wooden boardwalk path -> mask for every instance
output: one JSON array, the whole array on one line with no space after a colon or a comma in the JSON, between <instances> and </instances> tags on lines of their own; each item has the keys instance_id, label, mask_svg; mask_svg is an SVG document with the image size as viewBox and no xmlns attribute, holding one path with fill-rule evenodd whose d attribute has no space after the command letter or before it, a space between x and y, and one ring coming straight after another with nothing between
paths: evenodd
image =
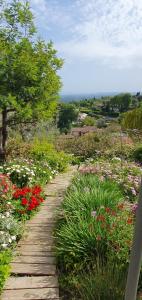
<instances>
[{"instance_id":1,"label":"wooden boardwalk path","mask_svg":"<svg viewBox=\"0 0 142 300\"><path fill-rule=\"evenodd\" d=\"M69 185L74 172L74 169L66 173L57 176L52 182L48 184L45 190L47 198L40 210L31 220L26 223L26 231L24 236L18 245L17 250L11 265L11 277L7 280L4 291L1 297L1 300L48 300L50 299L59 300L59 296L58 277L56 271L56 260L54 254L54 241L53 232L56 216L56 211L62 201L64 192Z\"/></svg>"}]
</instances>

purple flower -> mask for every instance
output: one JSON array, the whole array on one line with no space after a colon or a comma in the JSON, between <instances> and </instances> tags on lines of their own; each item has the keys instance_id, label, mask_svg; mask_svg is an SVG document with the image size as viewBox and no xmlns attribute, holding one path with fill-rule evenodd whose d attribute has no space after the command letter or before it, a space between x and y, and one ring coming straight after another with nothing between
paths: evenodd
<instances>
[{"instance_id":1,"label":"purple flower","mask_svg":"<svg viewBox=\"0 0 142 300\"><path fill-rule=\"evenodd\" d=\"M132 205L132 212L135 213L136 213L138 206L138 204L136 203Z\"/></svg>"},{"instance_id":2,"label":"purple flower","mask_svg":"<svg viewBox=\"0 0 142 300\"><path fill-rule=\"evenodd\" d=\"M96 217L97 212L96 211L92 211L91 214L92 217Z\"/></svg>"}]
</instances>

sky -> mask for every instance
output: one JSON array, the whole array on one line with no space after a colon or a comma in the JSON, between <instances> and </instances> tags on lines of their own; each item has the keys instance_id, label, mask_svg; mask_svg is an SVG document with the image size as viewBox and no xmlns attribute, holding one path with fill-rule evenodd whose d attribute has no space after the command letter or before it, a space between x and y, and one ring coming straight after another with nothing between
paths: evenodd
<instances>
[{"instance_id":1,"label":"sky","mask_svg":"<svg viewBox=\"0 0 142 300\"><path fill-rule=\"evenodd\" d=\"M133 92L142 91L142 0L31 0L31 5L35 18L35 22L40 36L47 41L52 40L59 56L64 59L64 65L60 73L63 83L62 94L71 94L103 92Z\"/></svg>"}]
</instances>

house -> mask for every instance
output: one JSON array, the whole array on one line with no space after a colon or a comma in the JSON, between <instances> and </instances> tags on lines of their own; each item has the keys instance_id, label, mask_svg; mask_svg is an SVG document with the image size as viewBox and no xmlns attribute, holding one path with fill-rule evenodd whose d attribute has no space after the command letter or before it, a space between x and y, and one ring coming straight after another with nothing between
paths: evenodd
<instances>
[{"instance_id":1,"label":"house","mask_svg":"<svg viewBox=\"0 0 142 300\"><path fill-rule=\"evenodd\" d=\"M87 113L79 113L78 118L78 122L83 122L81 121L85 120L88 115Z\"/></svg>"},{"instance_id":2,"label":"house","mask_svg":"<svg viewBox=\"0 0 142 300\"><path fill-rule=\"evenodd\" d=\"M72 128L71 133L72 136L81 136L88 133L96 132L96 127L94 126L86 126L82 127L78 127Z\"/></svg>"}]
</instances>

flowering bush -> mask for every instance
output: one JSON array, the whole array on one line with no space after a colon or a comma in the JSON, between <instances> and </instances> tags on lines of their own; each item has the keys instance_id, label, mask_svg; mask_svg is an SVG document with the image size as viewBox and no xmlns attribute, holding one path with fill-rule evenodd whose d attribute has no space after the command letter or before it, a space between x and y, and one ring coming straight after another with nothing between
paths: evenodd
<instances>
[{"instance_id":1,"label":"flowering bush","mask_svg":"<svg viewBox=\"0 0 142 300\"><path fill-rule=\"evenodd\" d=\"M40 184L44 185L45 184L57 174L58 174L58 171L50 166L48 162L44 161L40 161L28 160L24 159L19 161L16 160L12 162L6 164L2 167L0 167L0 171L8 175L12 183L17 185L17 186L22 188L23 187L29 185L31 186L35 184Z\"/></svg>"},{"instance_id":2,"label":"flowering bush","mask_svg":"<svg viewBox=\"0 0 142 300\"><path fill-rule=\"evenodd\" d=\"M21 163L16 162L12 162L5 165L4 165L3 169L1 166L1 170L8 175L13 184L15 184L20 187L26 186L28 184L32 184L33 180L34 182L35 172L35 167L26 163L19 162Z\"/></svg>"},{"instance_id":3,"label":"flowering bush","mask_svg":"<svg viewBox=\"0 0 142 300\"><path fill-rule=\"evenodd\" d=\"M100 180L105 180L103 179L108 178L118 183L121 187L128 200L135 201L137 196L139 192L140 180L142 173L142 169L137 165L131 162L123 161L121 161L121 159L117 157L116 157L109 161L103 160L99 160L95 162L91 165L87 165L80 168L80 172L84 174L88 174L90 173L95 174L99 176Z\"/></svg>"},{"instance_id":4,"label":"flowering bush","mask_svg":"<svg viewBox=\"0 0 142 300\"><path fill-rule=\"evenodd\" d=\"M121 275L126 275L128 265L133 233L135 216L137 205L124 200L124 196L122 196L120 186L107 176L101 174L95 176L89 172L94 173L95 167L93 166L91 170L87 167L83 171L84 174L79 175L73 182L62 204L61 218L57 229L56 236L57 239L56 250L59 268L61 273L61 282L63 282L62 288L65 288L69 293L71 290L71 297L67 299L79 298L83 293L84 282L79 278L83 278L85 273L94 276L95 286L92 291L92 296L89 298L90 292L86 292L83 299L98 299L94 297L96 291L105 289L106 294L104 299L109 299L111 293L110 289L106 289L106 280L104 280L106 273L106 268L110 262L113 267L108 275L112 282L112 286L114 286L113 299L121 299L120 295L124 295L124 290L121 289L121 283L123 283L120 279L125 277ZM103 279L101 287L99 280ZM115 275L114 274L114 266L116 266ZM72 282L69 280L72 275ZM123 284L123 288L126 286ZM105 274L103 273L105 269Z\"/></svg>"},{"instance_id":5,"label":"flowering bush","mask_svg":"<svg viewBox=\"0 0 142 300\"><path fill-rule=\"evenodd\" d=\"M0 249L4 249L9 247L15 242L18 237L20 237L21 231L21 227L14 218L14 217L11 213L7 212L5 213L0 213Z\"/></svg>"},{"instance_id":6,"label":"flowering bush","mask_svg":"<svg viewBox=\"0 0 142 300\"><path fill-rule=\"evenodd\" d=\"M14 212L18 218L18 219L23 217L25 218L29 218L32 212L37 209L37 208L44 200L44 196L42 190L40 186L36 186L32 187L27 187L19 188L15 187L15 190L13 194L13 198L12 202L14 206Z\"/></svg>"},{"instance_id":7,"label":"flowering bush","mask_svg":"<svg viewBox=\"0 0 142 300\"><path fill-rule=\"evenodd\" d=\"M5 174L0 174L0 199L1 197L0 204L0 212L3 212L10 211L12 208L11 200L13 191L13 186L11 182L8 177L9 176L3 175Z\"/></svg>"}]
</instances>

